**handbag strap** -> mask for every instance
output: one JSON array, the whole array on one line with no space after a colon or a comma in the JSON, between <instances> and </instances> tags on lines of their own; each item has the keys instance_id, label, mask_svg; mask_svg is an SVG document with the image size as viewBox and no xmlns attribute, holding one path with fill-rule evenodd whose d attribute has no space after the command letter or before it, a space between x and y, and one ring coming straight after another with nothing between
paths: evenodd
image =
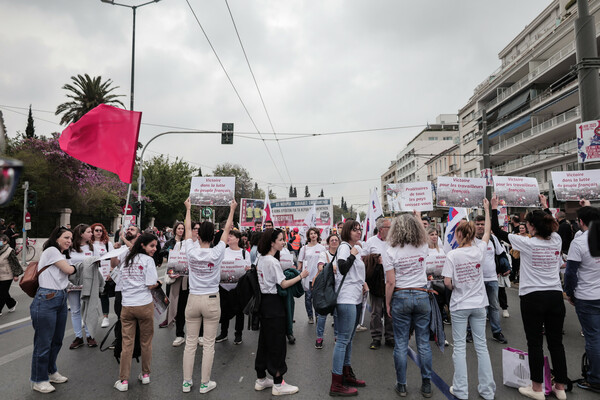
<instances>
[{"instance_id":1,"label":"handbag strap","mask_svg":"<svg viewBox=\"0 0 600 400\"><path fill-rule=\"evenodd\" d=\"M36 274L35 279L37 280L41 274L43 272L53 264L49 264L51 265L48 265L42 268L41 270L37 271L36 270Z\"/></svg>"},{"instance_id":2,"label":"handbag strap","mask_svg":"<svg viewBox=\"0 0 600 400\"><path fill-rule=\"evenodd\" d=\"M338 289L335 294L336 294L336 299L337 297L338 296L346 277L348 274L348 273L344 275L343 276L343 277L338 288ZM352 248L349 243L345 243L350 247L351 250ZM334 260L336 256L337 257L338 252L335 253ZM332 261L333 263L333 260Z\"/></svg>"}]
</instances>

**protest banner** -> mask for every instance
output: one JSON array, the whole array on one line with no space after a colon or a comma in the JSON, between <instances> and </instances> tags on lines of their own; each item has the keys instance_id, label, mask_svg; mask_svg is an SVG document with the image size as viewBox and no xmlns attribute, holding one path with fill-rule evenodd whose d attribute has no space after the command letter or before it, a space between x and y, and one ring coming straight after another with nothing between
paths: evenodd
<instances>
[{"instance_id":1,"label":"protest banner","mask_svg":"<svg viewBox=\"0 0 600 400\"><path fill-rule=\"evenodd\" d=\"M131 226L136 224L136 215L125 215L123 218L123 231L125 231Z\"/></svg>"},{"instance_id":2,"label":"protest banner","mask_svg":"<svg viewBox=\"0 0 600 400\"><path fill-rule=\"evenodd\" d=\"M501 206L499 206L497 210L498 216L499 225L503 230L508 232L508 228L510 220L510 215L509 217L507 207Z\"/></svg>"},{"instance_id":3,"label":"protest banner","mask_svg":"<svg viewBox=\"0 0 600 400\"><path fill-rule=\"evenodd\" d=\"M536 178L528 177L495 176L494 179L494 192L498 198L498 203L501 206L516 207L540 207L539 198L539 186Z\"/></svg>"},{"instance_id":4,"label":"protest banner","mask_svg":"<svg viewBox=\"0 0 600 400\"><path fill-rule=\"evenodd\" d=\"M555 196L560 201L578 201L583 198L589 200L600 199L600 170L586 170L582 171L574 171L570 172L552 171L552 178Z\"/></svg>"},{"instance_id":5,"label":"protest banner","mask_svg":"<svg viewBox=\"0 0 600 400\"><path fill-rule=\"evenodd\" d=\"M441 273L446 259L446 254L432 254L430 253L425 259L426 275L427 273L428 280L442 280L443 278Z\"/></svg>"},{"instance_id":6,"label":"protest banner","mask_svg":"<svg viewBox=\"0 0 600 400\"><path fill-rule=\"evenodd\" d=\"M176 245L176 248L169 251L168 261L166 267L167 274L172 278L176 278L180 276L185 276L189 275L187 254L184 248Z\"/></svg>"},{"instance_id":7,"label":"protest banner","mask_svg":"<svg viewBox=\"0 0 600 400\"><path fill-rule=\"evenodd\" d=\"M600 161L600 121L587 121L576 125L578 149L578 158L580 163L596 162Z\"/></svg>"},{"instance_id":8,"label":"protest banner","mask_svg":"<svg viewBox=\"0 0 600 400\"><path fill-rule=\"evenodd\" d=\"M485 188L486 180L482 178L444 177L438 177L436 204L437 206L446 207L477 208L481 208L483 204L483 200L485 196Z\"/></svg>"},{"instance_id":9,"label":"protest banner","mask_svg":"<svg viewBox=\"0 0 600 400\"><path fill-rule=\"evenodd\" d=\"M150 290L152 297L153 301L154 315L156 319L159 319L167 309L169 302L168 298L160 286Z\"/></svg>"},{"instance_id":10,"label":"protest banner","mask_svg":"<svg viewBox=\"0 0 600 400\"><path fill-rule=\"evenodd\" d=\"M275 227L303 227L305 218L314 204L316 207L316 226L320 227L331 226L334 224L333 217L333 198L289 198L285 199L270 199L271 217ZM245 229L254 227L255 222L262 222L264 199L256 199L242 198L240 201L241 205L240 218L240 228Z\"/></svg>"},{"instance_id":11,"label":"protest banner","mask_svg":"<svg viewBox=\"0 0 600 400\"><path fill-rule=\"evenodd\" d=\"M231 290L236 287L239 280L246 272L246 265L243 260L233 259L223 259L221 263L220 285L227 290ZM249 253L247 253L245 257L250 257Z\"/></svg>"},{"instance_id":12,"label":"protest banner","mask_svg":"<svg viewBox=\"0 0 600 400\"><path fill-rule=\"evenodd\" d=\"M408 211L428 211L433 210L433 205L432 186L430 181L426 181L422 182L403 183L393 184L387 184L386 192L388 203L388 207L395 212Z\"/></svg>"},{"instance_id":13,"label":"protest banner","mask_svg":"<svg viewBox=\"0 0 600 400\"><path fill-rule=\"evenodd\" d=\"M193 177L191 182L190 193L190 200L192 205L207 206L228 206L234 198L235 190L235 177Z\"/></svg>"}]
</instances>

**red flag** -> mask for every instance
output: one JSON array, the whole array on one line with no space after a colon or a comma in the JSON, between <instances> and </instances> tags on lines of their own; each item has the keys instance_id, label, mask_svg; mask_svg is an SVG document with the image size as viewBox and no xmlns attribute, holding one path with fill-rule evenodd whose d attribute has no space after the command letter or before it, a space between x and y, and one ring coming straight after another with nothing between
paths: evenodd
<instances>
[{"instance_id":1,"label":"red flag","mask_svg":"<svg viewBox=\"0 0 600 400\"><path fill-rule=\"evenodd\" d=\"M116 173L123 182L131 183L135 161L141 116L141 112L129 111L107 105L101 104L88 112L76 122L69 125L62 133L59 139L60 148L68 154L77 159L88 164Z\"/></svg>"}]
</instances>

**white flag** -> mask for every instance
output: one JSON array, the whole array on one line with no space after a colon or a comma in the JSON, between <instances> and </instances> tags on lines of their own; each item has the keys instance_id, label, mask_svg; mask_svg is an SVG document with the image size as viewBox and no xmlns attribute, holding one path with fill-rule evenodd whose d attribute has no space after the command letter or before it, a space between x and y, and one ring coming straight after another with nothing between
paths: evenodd
<instances>
[{"instance_id":1,"label":"white flag","mask_svg":"<svg viewBox=\"0 0 600 400\"><path fill-rule=\"evenodd\" d=\"M313 206L310 210L305 218L305 219L299 233L303 240L304 241L306 241L306 233L310 227L316 227L316 221L317 217L316 212L316 204L313 204Z\"/></svg>"},{"instance_id":2,"label":"white flag","mask_svg":"<svg viewBox=\"0 0 600 400\"><path fill-rule=\"evenodd\" d=\"M376 221L379 217L383 216L383 210L381 206L376 188L371 192L371 196L368 208L367 217L365 224L364 241L368 240L373 234L374 230L376 226Z\"/></svg>"}]
</instances>

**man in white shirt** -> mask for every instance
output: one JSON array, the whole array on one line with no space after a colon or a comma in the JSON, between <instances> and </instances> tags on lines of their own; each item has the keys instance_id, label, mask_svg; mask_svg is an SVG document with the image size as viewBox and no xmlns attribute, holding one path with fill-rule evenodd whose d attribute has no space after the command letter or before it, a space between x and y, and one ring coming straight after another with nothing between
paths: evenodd
<instances>
[{"instance_id":1,"label":"man in white shirt","mask_svg":"<svg viewBox=\"0 0 600 400\"><path fill-rule=\"evenodd\" d=\"M503 344L508 343L502 332L500 324L500 306L498 296L499 287L498 284L498 275L496 271L495 255L500 255L504 251L503 247L495 236L491 235L490 242L489 240L482 264L483 268L483 277L489 303L488 310L490 324L493 336L493 340ZM475 221L476 227L476 243L484 236L485 227L485 217L481 215L476 217Z\"/></svg>"},{"instance_id":2,"label":"man in white shirt","mask_svg":"<svg viewBox=\"0 0 600 400\"><path fill-rule=\"evenodd\" d=\"M385 274L381 274L381 279L377 279L377 273L374 278L381 281L375 282L370 278L366 279L370 289L369 293L372 309L370 323L370 328L372 339L370 349L377 350L381 347L382 336L384 337L386 346L394 346L393 322L386 312L385 301ZM387 234L391 226L391 220L388 218L380 218L376 220L377 235L369 238L365 244L362 255L366 257L371 254L378 254L383 257L388 248L387 240ZM376 269L380 268L383 273L383 265L377 265ZM379 293L378 288L383 288L383 293ZM381 322L383 317L384 323Z\"/></svg>"},{"instance_id":3,"label":"man in white shirt","mask_svg":"<svg viewBox=\"0 0 600 400\"><path fill-rule=\"evenodd\" d=\"M586 200L579 203L584 206L577 211L578 223L583 233L571 242L569 250L566 270L564 278L565 290L570 302L574 306L580 322L585 339L585 349L589 364L589 369L587 375L583 381L578 383L579 388L600 392L600 264L600 257L591 257L588 241L590 221L600 221L600 210L590 206L590 202Z\"/></svg>"}]
</instances>

